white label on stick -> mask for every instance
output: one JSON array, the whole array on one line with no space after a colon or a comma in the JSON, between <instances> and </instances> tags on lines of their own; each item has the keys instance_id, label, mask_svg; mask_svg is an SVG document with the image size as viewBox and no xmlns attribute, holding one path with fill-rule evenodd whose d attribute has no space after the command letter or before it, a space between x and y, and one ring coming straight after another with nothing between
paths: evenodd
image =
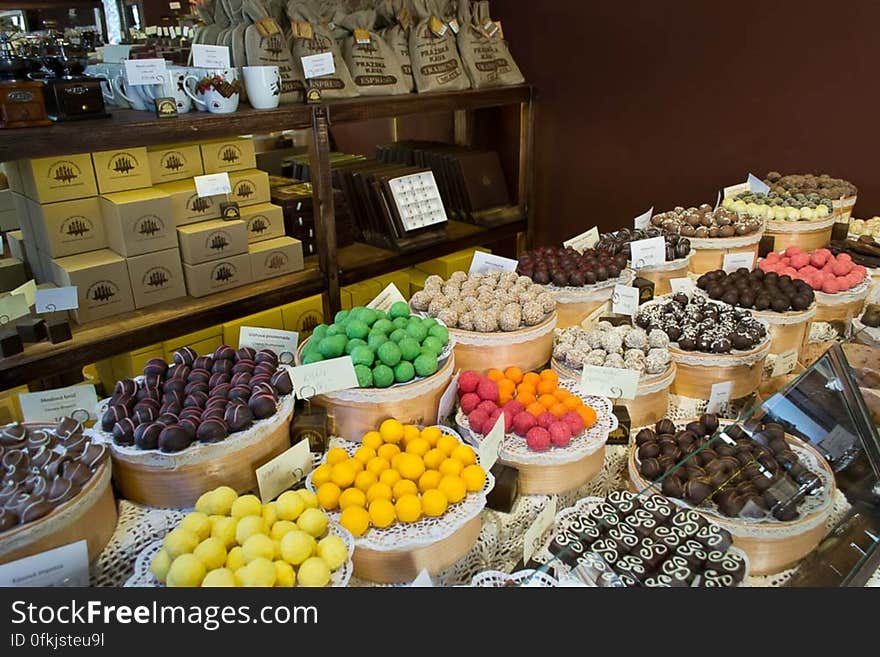
<instances>
[{"instance_id":1,"label":"white label on stick","mask_svg":"<svg viewBox=\"0 0 880 657\"><path fill-rule=\"evenodd\" d=\"M405 298L394 283L390 283L382 292L367 305L367 308L388 311L395 302L406 302Z\"/></svg>"},{"instance_id":2,"label":"white label on stick","mask_svg":"<svg viewBox=\"0 0 880 657\"><path fill-rule=\"evenodd\" d=\"M581 253L593 247L599 240L599 233L597 227L594 227L562 243L565 248L570 247Z\"/></svg>"},{"instance_id":3,"label":"white label on stick","mask_svg":"<svg viewBox=\"0 0 880 657\"><path fill-rule=\"evenodd\" d=\"M489 433L484 437L479 446L479 455L481 467L486 471L490 470L497 460L505 432L505 418L503 413L502 413Z\"/></svg>"},{"instance_id":4,"label":"white label on stick","mask_svg":"<svg viewBox=\"0 0 880 657\"><path fill-rule=\"evenodd\" d=\"M89 585L89 570L88 549L86 539L69 544L1 565L0 566L0 587L8 588L15 587L85 587Z\"/></svg>"},{"instance_id":5,"label":"white label on stick","mask_svg":"<svg viewBox=\"0 0 880 657\"><path fill-rule=\"evenodd\" d=\"M632 264L635 269L640 269L644 267L661 264L666 262L666 245L664 237L660 236L652 238L631 242L631 260Z\"/></svg>"},{"instance_id":6,"label":"white label on stick","mask_svg":"<svg viewBox=\"0 0 880 657\"><path fill-rule=\"evenodd\" d=\"M335 65L332 52L326 52L313 55L303 56L301 59L305 79L308 79L319 77L335 73Z\"/></svg>"},{"instance_id":7,"label":"white label on stick","mask_svg":"<svg viewBox=\"0 0 880 657\"><path fill-rule=\"evenodd\" d=\"M728 273L734 272L740 268L745 268L751 271L754 267L755 253L751 251L726 253L723 258L723 270Z\"/></svg>"},{"instance_id":8,"label":"white label on stick","mask_svg":"<svg viewBox=\"0 0 880 657\"><path fill-rule=\"evenodd\" d=\"M529 562L534 554L540 539L553 525L555 518L557 506L557 500L556 496L551 496L540 513L536 517L532 524L526 531L524 535L523 552L523 563L525 564Z\"/></svg>"},{"instance_id":9,"label":"white label on stick","mask_svg":"<svg viewBox=\"0 0 880 657\"><path fill-rule=\"evenodd\" d=\"M289 370L295 393L300 399L307 399L320 394L359 387L353 363L349 356L340 357L296 367L290 367Z\"/></svg>"},{"instance_id":10,"label":"white label on stick","mask_svg":"<svg viewBox=\"0 0 880 657\"><path fill-rule=\"evenodd\" d=\"M633 316L637 313L639 302L639 290L633 287L622 285L616 285L612 295L612 313Z\"/></svg>"},{"instance_id":11,"label":"white label on stick","mask_svg":"<svg viewBox=\"0 0 880 657\"><path fill-rule=\"evenodd\" d=\"M734 381L723 381L712 385L706 412L713 414L719 413L722 406L730 401Z\"/></svg>"},{"instance_id":12,"label":"white label on stick","mask_svg":"<svg viewBox=\"0 0 880 657\"><path fill-rule=\"evenodd\" d=\"M583 393L616 399L635 399L640 377L639 371L622 368L591 366L585 365L582 370L581 389Z\"/></svg>"},{"instance_id":13,"label":"white label on stick","mask_svg":"<svg viewBox=\"0 0 880 657\"><path fill-rule=\"evenodd\" d=\"M229 48L225 46L194 44L191 46L193 58L193 66L197 68L225 69L230 67L230 61Z\"/></svg>"},{"instance_id":14,"label":"white label on stick","mask_svg":"<svg viewBox=\"0 0 880 657\"><path fill-rule=\"evenodd\" d=\"M120 63L128 59L129 57L131 46L129 45L108 45L101 48L102 57L104 63Z\"/></svg>"},{"instance_id":15,"label":"white label on stick","mask_svg":"<svg viewBox=\"0 0 880 657\"><path fill-rule=\"evenodd\" d=\"M457 396L457 384L460 372L455 373L447 388L444 392L440 400L438 407L437 420L437 424L441 424L452 413Z\"/></svg>"},{"instance_id":16,"label":"white label on stick","mask_svg":"<svg viewBox=\"0 0 880 657\"><path fill-rule=\"evenodd\" d=\"M649 227L650 223L653 213L653 205L649 210L642 214L634 218L634 228L639 229L645 229Z\"/></svg>"},{"instance_id":17,"label":"white label on stick","mask_svg":"<svg viewBox=\"0 0 880 657\"><path fill-rule=\"evenodd\" d=\"M723 198L725 199L730 198L749 191L749 182L744 182L738 184L726 187L723 188Z\"/></svg>"},{"instance_id":18,"label":"white label on stick","mask_svg":"<svg viewBox=\"0 0 880 657\"><path fill-rule=\"evenodd\" d=\"M773 377L785 375L791 372L794 368L797 362L798 356L798 349L793 349L777 355L771 375Z\"/></svg>"},{"instance_id":19,"label":"white label on stick","mask_svg":"<svg viewBox=\"0 0 880 657\"><path fill-rule=\"evenodd\" d=\"M427 570L428 569L423 568L418 575L409 586L413 587L433 587L433 582Z\"/></svg>"},{"instance_id":20,"label":"white label on stick","mask_svg":"<svg viewBox=\"0 0 880 657\"><path fill-rule=\"evenodd\" d=\"M519 261L480 251L475 251L472 260L469 272L470 275L481 273L487 273L491 271L510 272L515 272Z\"/></svg>"},{"instance_id":21,"label":"white label on stick","mask_svg":"<svg viewBox=\"0 0 880 657\"><path fill-rule=\"evenodd\" d=\"M35 392L19 394L19 400L25 422L58 422L67 416L79 421L84 422L90 419L96 419L96 408L98 401L95 386L88 384Z\"/></svg>"},{"instance_id":22,"label":"white label on stick","mask_svg":"<svg viewBox=\"0 0 880 657\"><path fill-rule=\"evenodd\" d=\"M240 326L239 347L251 347L257 351L268 349L275 352L280 363L287 364L292 363L298 346L298 332L256 327Z\"/></svg>"},{"instance_id":23,"label":"white label on stick","mask_svg":"<svg viewBox=\"0 0 880 657\"><path fill-rule=\"evenodd\" d=\"M688 277L684 277L680 278L676 278L670 279L670 284L673 294L676 294L680 292L690 295L693 291L695 287L694 281Z\"/></svg>"},{"instance_id":24,"label":"white label on stick","mask_svg":"<svg viewBox=\"0 0 880 657\"><path fill-rule=\"evenodd\" d=\"M198 197L202 198L212 196L228 194L232 192L229 176L227 172L203 175L194 177L194 181Z\"/></svg>"},{"instance_id":25,"label":"white label on stick","mask_svg":"<svg viewBox=\"0 0 880 657\"><path fill-rule=\"evenodd\" d=\"M166 63L164 59L144 59L128 60L124 61L127 81L131 85L150 85L162 83L165 79L166 73Z\"/></svg>"},{"instance_id":26,"label":"white label on stick","mask_svg":"<svg viewBox=\"0 0 880 657\"><path fill-rule=\"evenodd\" d=\"M759 178L751 173L748 173L747 183L750 191L754 193L763 193L765 194L770 192L770 187Z\"/></svg>"},{"instance_id":27,"label":"white label on stick","mask_svg":"<svg viewBox=\"0 0 880 657\"><path fill-rule=\"evenodd\" d=\"M308 440L300 440L297 444L255 470L261 499L264 504L268 503L283 492L289 489L311 472L313 463Z\"/></svg>"},{"instance_id":28,"label":"white label on stick","mask_svg":"<svg viewBox=\"0 0 880 657\"><path fill-rule=\"evenodd\" d=\"M24 296L28 306L33 306L35 302L35 295L37 288L35 281L32 279L21 285L10 292L11 295L17 295L19 294Z\"/></svg>"},{"instance_id":29,"label":"white label on stick","mask_svg":"<svg viewBox=\"0 0 880 657\"><path fill-rule=\"evenodd\" d=\"M77 309L79 305L78 298L78 286L66 286L68 287L50 288L43 289L39 287L36 291L35 297L36 313L44 313Z\"/></svg>"},{"instance_id":30,"label":"white label on stick","mask_svg":"<svg viewBox=\"0 0 880 657\"><path fill-rule=\"evenodd\" d=\"M0 325L7 324L23 316L28 315L30 311L25 296L20 294L16 294L0 298Z\"/></svg>"}]
</instances>

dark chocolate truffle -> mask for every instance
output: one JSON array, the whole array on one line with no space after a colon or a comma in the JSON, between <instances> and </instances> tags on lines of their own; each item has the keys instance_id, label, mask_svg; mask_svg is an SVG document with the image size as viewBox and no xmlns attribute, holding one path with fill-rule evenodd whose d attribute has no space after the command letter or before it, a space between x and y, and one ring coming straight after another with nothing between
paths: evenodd
<instances>
[{"instance_id":1,"label":"dark chocolate truffle","mask_svg":"<svg viewBox=\"0 0 880 657\"><path fill-rule=\"evenodd\" d=\"M139 425L134 432L134 444L141 449L148 450L157 449L159 436L165 426L157 422L153 422Z\"/></svg>"},{"instance_id":2,"label":"dark chocolate truffle","mask_svg":"<svg viewBox=\"0 0 880 657\"><path fill-rule=\"evenodd\" d=\"M158 445L161 452L177 452L183 450L191 444L192 438L186 430L179 425L171 425L164 427L159 436Z\"/></svg>"},{"instance_id":3,"label":"dark chocolate truffle","mask_svg":"<svg viewBox=\"0 0 880 657\"><path fill-rule=\"evenodd\" d=\"M220 419L209 419L202 422L198 428L196 436L199 441L205 443L212 443L219 442L225 439L228 434L228 430L224 421Z\"/></svg>"}]
</instances>

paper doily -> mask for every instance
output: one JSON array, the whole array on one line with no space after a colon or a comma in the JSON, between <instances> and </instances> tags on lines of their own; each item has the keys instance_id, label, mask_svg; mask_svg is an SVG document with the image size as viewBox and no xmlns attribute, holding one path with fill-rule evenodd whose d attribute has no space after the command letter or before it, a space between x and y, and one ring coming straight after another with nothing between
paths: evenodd
<instances>
[{"instance_id":1,"label":"paper doily","mask_svg":"<svg viewBox=\"0 0 880 657\"><path fill-rule=\"evenodd\" d=\"M830 217L816 220L770 221L766 223L766 231L774 233L789 233L810 232L832 227L838 218L832 214Z\"/></svg>"},{"instance_id":2,"label":"paper doily","mask_svg":"<svg viewBox=\"0 0 880 657\"><path fill-rule=\"evenodd\" d=\"M546 588L559 586L558 580L546 573L528 569L509 574L495 570L484 571L473 577L470 583L471 587L500 588L521 586Z\"/></svg>"},{"instance_id":3,"label":"paper doily","mask_svg":"<svg viewBox=\"0 0 880 657\"><path fill-rule=\"evenodd\" d=\"M871 279L867 276L863 281L856 286L848 290L831 294L819 291L814 292L818 304L825 306L845 305L865 299L871 284Z\"/></svg>"}]
</instances>

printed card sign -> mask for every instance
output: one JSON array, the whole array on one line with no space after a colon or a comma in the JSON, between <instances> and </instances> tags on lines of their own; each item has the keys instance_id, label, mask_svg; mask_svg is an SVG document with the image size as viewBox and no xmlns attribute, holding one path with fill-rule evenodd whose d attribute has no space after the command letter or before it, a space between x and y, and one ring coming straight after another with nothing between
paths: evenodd
<instances>
[{"instance_id":1,"label":"printed card sign","mask_svg":"<svg viewBox=\"0 0 880 657\"><path fill-rule=\"evenodd\" d=\"M0 566L0 587L85 587L89 585L89 570L88 549L86 539L69 544L1 565Z\"/></svg>"},{"instance_id":2,"label":"printed card sign","mask_svg":"<svg viewBox=\"0 0 880 657\"><path fill-rule=\"evenodd\" d=\"M612 313L633 316L637 313L639 302L639 290L633 287L622 285L616 285L612 294Z\"/></svg>"},{"instance_id":3,"label":"printed card sign","mask_svg":"<svg viewBox=\"0 0 880 657\"><path fill-rule=\"evenodd\" d=\"M29 308L25 296L21 294L15 294L0 298L0 325L7 324L21 317L29 314Z\"/></svg>"},{"instance_id":4,"label":"printed card sign","mask_svg":"<svg viewBox=\"0 0 880 657\"><path fill-rule=\"evenodd\" d=\"M712 384L706 412L715 414L720 412L721 407L730 401L734 381L724 381Z\"/></svg>"},{"instance_id":5,"label":"printed card sign","mask_svg":"<svg viewBox=\"0 0 880 657\"><path fill-rule=\"evenodd\" d=\"M734 272L740 268L745 268L751 271L754 266L755 254L751 251L726 253L723 258L723 270L728 273Z\"/></svg>"},{"instance_id":6,"label":"printed card sign","mask_svg":"<svg viewBox=\"0 0 880 657\"><path fill-rule=\"evenodd\" d=\"M695 288L695 283L690 277L683 277L681 278L676 278L670 279L670 283L673 295L681 292L690 295Z\"/></svg>"},{"instance_id":7,"label":"printed card sign","mask_svg":"<svg viewBox=\"0 0 880 657\"><path fill-rule=\"evenodd\" d=\"M526 531L524 535L523 552L523 563L527 564L531 559L539 545L540 538L552 527L554 522L557 508L557 496L551 496L542 510L537 516L530 527Z\"/></svg>"},{"instance_id":8,"label":"printed card sign","mask_svg":"<svg viewBox=\"0 0 880 657\"><path fill-rule=\"evenodd\" d=\"M251 347L257 351L268 349L276 353L280 363L288 364L293 362L298 344L298 332L256 327L241 326L240 330L239 347Z\"/></svg>"},{"instance_id":9,"label":"printed card sign","mask_svg":"<svg viewBox=\"0 0 880 657\"><path fill-rule=\"evenodd\" d=\"M132 60L126 59L124 62L126 73L126 77L130 85L150 85L162 83L165 79L166 73L166 63L164 59L140 59Z\"/></svg>"},{"instance_id":10,"label":"printed card sign","mask_svg":"<svg viewBox=\"0 0 880 657\"><path fill-rule=\"evenodd\" d=\"M295 393L300 399L307 399L321 394L358 387L358 382L353 363L349 355L296 367L290 367L289 370Z\"/></svg>"},{"instance_id":11,"label":"printed card sign","mask_svg":"<svg viewBox=\"0 0 880 657\"><path fill-rule=\"evenodd\" d=\"M9 293L12 295L23 295L28 306L33 306L35 303L35 296L37 289L36 282L32 279L14 289Z\"/></svg>"},{"instance_id":12,"label":"printed card sign","mask_svg":"<svg viewBox=\"0 0 880 657\"><path fill-rule=\"evenodd\" d=\"M798 349L793 349L788 351L778 354L775 361L771 376L774 377L785 375L791 372L794 368L797 362L798 356Z\"/></svg>"},{"instance_id":13,"label":"printed card sign","mask_svg":"<svg viewBox=\"0 0 880 657\"><path fill-rule=\"evenodd\" d=\"M406 299L394 283L390 283L382 292L367 305L367 308L379 310L387 312L395 302L406 302Z\"/></svg>"},{"instance_id":14,"label":"printed card sign","mask_svg":"<svg viewBox=\"0 0 880 657\"><path fill-rule=\"evenodd\" d=\"M94 385L87 384L30 393L19 393L19 400L25 422L44 422L55 423L66 417L71 417L79 421L84 422L90 419L95 420L98 401Z\"/></svg>"},{"instance_id":15,"label":"printed card sign","mask_svg":"<svg viewBox=\"0 0 880 657\"><path fill-rule=\"evenodd\" d=\"M750 191L754 193L763 193L765 194L770 192L770 187L759 178L751 173L748 173L747 183Z\"/></svg>"},{"instance_id":16,"label":"printed card sign","mask_svg":"<svg viewBox=\"0 0 880 657\"><path fill-rule=\"evenodd\" d=\"M335 65L332 52L327 52L300 57L305 79L315 78L335 73Z\"/></svg>"},{"instance_id":17,"label":"printed card sign","mask_svg":"<svg viewBox=\"0 0 880 657\"><path fill-rule=\"evenodd\" d=\"M631 261L634 268L638 269L666 262L666 246L664 237L659 236L653 238L638 240L631 242Z\"/></svg>"},{"instance_id":18,"label":"printed card sign","mask_svg":"<svg viewBox=\"0 0 880 657\"><path fill-rule=\"evenodd\" d=\"M73 310L78 308L78 286L68 286L55 288L37 289L35 296L36 313L47 313L65 310Z\"/></svg>"},{"instance_id":19,"label":"printed card sign","mask_svg":"<svg viewBox=\"0 0 880 657\"><path fill-rule=\"evenodd\" d=\"M636 395L640 377L640 373L635 370L620 368L592 366L585 365L582 370L581 389L587 394L617 399L634 399Z\"/></svg>"},{"instance_id":20,"label":"printed card sign","mask_svg":"<svg viewBox=\"0 0 880 657\"><path fill-rule=\"evenodd\" d=\"M645 229L649 227L651 219L653 215L653 205L649 210L642 214L634 218L634 228L639 229Z\"/></svg>"},{"instance_id":21,"label":"printed card sign","mask_svg":"<svg viewBox=\"0 0 880 657\"><path fill-rule=\"evenodd\" d=\"M581 253L593 247L598 242L600 237L597 227L594 226L587 231L568 240L563 242L563 246L567 248L570 247Z\"/></svg>"},{"instance_id":22,"label":"printed card sign","mask_svg":"<svg viewBox=\"0 0 880 657\"><path fill-rule=\"evenodd\" d=\"M749 182L744 182L738 184L726 187L723 188L723 199L734 197L745 192L749 191Z\"/></svg>"},{"instance_id":23,"label":"printed card sign","mask_svg":"<svg viewBox=\"0 0 880 657\"><path fill-rule=\"evenodd\" d=\"M193 178L197 194L201 198L229 194L232 192L229 176L227 172L197 176Z\"/></svg>"},{"instance_id":24,"label":"printed card sign","mask_svg":"<svg viewBox=\"0 0 880 657\"><path fill-rule=\"evenodd\" d=\"M273 500L283 492L291 488L311 472L313 464L313 459L308 440L300 440L298 443L262 466L255 470L261 499L264 504Z\"/></svg>"},{"instance_id":25,"label":"printed card sign","mask_svg":"<svg viewBox=\"0 0 880 657\"><path fill-rule=\"evenodd\" d=\"M503 413L498 419L493 427L490 431L480 443L479 450L480 465L484 470L489 471L497 460L505 432L505 424Z\"/></svg>"},{"instance_id":26,"label":"printed card sign","mask_svg":"<svg viewBox=\"0 0 880 657\"><path fill-rule=\"evenodd\" d=\"M491 271L510 272L515 272L519 261L479 251L474 252L474 253L469 272L469 276L477 273L484 274Z\"/></svg>"},{"instance_id":27,"label":"printed card sign","mask_svg":"<svg viewBox=\"0 0 880 657\"><path fill-rule=\"evenodd\" d=\"M229 48L225 46L193 44L191 48L192 50L193 66L197 68L225 69L230 67L230 61Z\"/></svg>"}]
</instances>

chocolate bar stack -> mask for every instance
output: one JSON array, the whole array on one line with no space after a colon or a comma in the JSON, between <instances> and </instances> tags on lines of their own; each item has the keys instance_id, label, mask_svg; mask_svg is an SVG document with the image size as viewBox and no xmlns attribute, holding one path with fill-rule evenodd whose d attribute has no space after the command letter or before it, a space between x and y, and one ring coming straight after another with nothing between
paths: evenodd
<instances>
[{"instance_id":1,"label":"chocolate bar stack","mask_svg":"<svg viewBox=\"0 0 880 657\"><path fill-rule=\"evenodd\" d=\"M271 176L270 181L272 203L282 207L286 235L302 241L304 257L317 254L317 250L314 217L314 207L312 187L310 183L279 177ZM355 242L355 231L345 197L340 190L334 189L333 196L337 238L337 247L347 246Z\"/></svg>"}]
</instances>

